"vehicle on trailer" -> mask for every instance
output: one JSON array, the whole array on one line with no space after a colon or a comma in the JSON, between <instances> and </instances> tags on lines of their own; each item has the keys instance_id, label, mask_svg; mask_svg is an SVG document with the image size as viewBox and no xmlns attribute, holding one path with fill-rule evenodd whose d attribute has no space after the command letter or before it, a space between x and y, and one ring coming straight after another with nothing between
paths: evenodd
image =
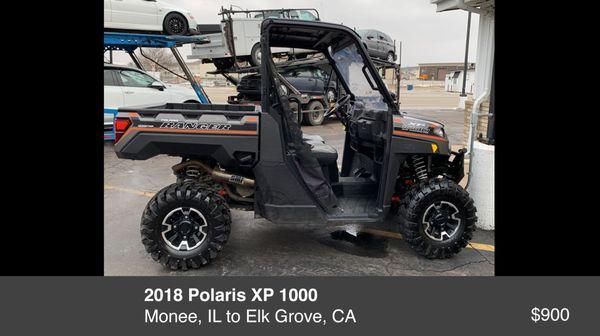
<instances>
[{"instance_id":1,"label":"vehicle on trailer","mask_svg":"<svg viewBox=\"0 0 600 336\"><path fill-rule=\"evenodd\" d=\"M370 29L365 29L361 30L357 30L357 32L360 36L368 52L371 57L381 59L391 63L396 61L397 58L395 42L390 36L378 30Z\"/></svg>"},{"instance_id":2,"label":"vehicle on trailer","mask_svg":"<svg viewBox=\"0 0 600 336\"><path fill-rule=\"evenodd\" d=\"M464 177L464 150L453 152L442 124L400 113L358 35L348 27L336 24L267 18L261 26L261 45L265 54L271 47L292 48L311 48L325 54L346 93L335 102L334 111L345 127L345 140L340 171L337 151L316 135L304 134L292 112L285 91L281 89L283 77L279 74L272 58L265 58L260 68L262 93L260 107L248 105L173 104L120 109L116 121L117 140L115 150L118 158L144 160L162 154L181 157L181 162L172 168L177 181L157 192L149 202L142 216L141 227L142 242L153 259L172 269L198 268L211 262L225 246L231 231L230 207L254 211L255 215L276 223L383 226L392 218L399 224L406 242L418 253L428 258L447 258L459 252L471 240L477 218L473 201L459 183Z\"/></svg>"},{"instance_id":3,"label":"vehicle on trailer","mask_svg":"<svg viewBox=\"0 0 600 336\"><path fill-rule=\"evenodd\" d=\"M182 7L174 5L162 0L104 0L104 29L130 30L148 32L161 32L168 35L189 35L197 33L196 29L197 23L190 11Z\"/></svg>"},{"instance_id":4,"label":"vehicle on trailer","mask_svg":"<svg viewBox=\"0 0 600 336\"><path fill-rule=\"evenodd\" d=\"M328 112L329 104L335 102L337 89L336 81L330 77L331 69L329 71L317 66L308 65L281 69L280 73L287 81L291 86L301 93L297 95L297 101L292 101L292 105L297 102L291 109L297 109L299 105L303 111L308 111L299 116L305 124L314 126L321 125L326 118L333 114ZM236 88L238 95L233 101L244 103L260 102L261 98L260 74L250 74L241 78L237 84ZM284 85L283 90L292 91Z\"/></svg>"},{"instance_id":5,"label":"vehicle on trailer","mask_svg":"<svg viewBox=\"0 0 600 336\"><path fill-rule=\"evenodd\" d=\"M165 83L149 74L139 69L120 65L108 64L104 64L104 105L106 110L114 110L124 106L133 106L147 104L188 103L200 103L196 93L190 86L171 84ZM108 134L112 133L114 114L104 112L104 131Z\"/></svg>"},{"instance_id":6,"label":"vehicle on trailer","mask_svg":"<svg viewBox=\"0 0 600 336\"><path fill-rule=\"evenodd\" d=\"M218 15L221 15L222 19L219 29L215 30L215 24L203 25L198 25L198 30L207 34L201 35L211 41L207 44L193 45L190 59L199 59L204 63L213 63L217 69L223 70L233 67L237 61L249 62L253 66L259 65L261 58L260 35L262 21L266 18L276 18L300 20L316 22L320 20L318 11L313 8L260 9L256 10L240 10L226 9L222 7ZM270 52L277 56L292 55L296 57L304 57L310 50L298 48L272 48Z\"/></svg>"}]
</instances>

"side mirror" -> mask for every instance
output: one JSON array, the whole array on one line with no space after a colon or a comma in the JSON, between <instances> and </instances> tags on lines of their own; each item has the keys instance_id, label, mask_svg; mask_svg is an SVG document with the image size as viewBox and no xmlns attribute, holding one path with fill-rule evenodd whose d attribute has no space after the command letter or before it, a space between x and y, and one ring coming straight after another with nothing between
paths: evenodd
<instances>
[{"instance_id":1,"label":"side mirror","mask_svg":"<svg viewBox=\"0 0 600 336\"><path fill-rule=\"evenodd\" d=\"M148 86L148 87L159 90L159 91L163 91L165 88L165 87L162 83L158 81L154 81L153 83Z\"/></svg>"}]
</instances>

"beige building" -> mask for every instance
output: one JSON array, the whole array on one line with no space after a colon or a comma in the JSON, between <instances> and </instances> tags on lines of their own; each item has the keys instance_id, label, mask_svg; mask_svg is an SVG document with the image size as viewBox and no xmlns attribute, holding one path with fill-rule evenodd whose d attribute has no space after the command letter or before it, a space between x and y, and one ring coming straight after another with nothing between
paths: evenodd
<instances>
[{"instance_id":1,"label":"beige building","mask_svg":"<svg viewBox=\"0 0 600 336\"><path fill-rule=\"evenodd\" d=\"M446 79L446 75L451 72L463 70L464 68L464 62L453 62L449 63L419 63L419 73L418 78L424 80L428 80L443 81ZM475 69L475 63L468 63L468 70Z\"/></svg>"}]
</instances>

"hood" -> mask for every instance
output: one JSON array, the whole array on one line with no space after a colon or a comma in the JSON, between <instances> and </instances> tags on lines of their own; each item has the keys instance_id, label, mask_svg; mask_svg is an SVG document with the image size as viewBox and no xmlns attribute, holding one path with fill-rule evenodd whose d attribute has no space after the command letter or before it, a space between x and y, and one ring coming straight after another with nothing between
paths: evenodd
<instances>
[{"instance_id":1,"label":"hood","mask_svg":"<svg viewBox=\"0 0 600 336\"><path fill-rule=\"evenodd\" d=\"M399 130L430 135L438 136L443 138L447 138L444 128L443 124L435 121L422 118L413 117L406 115L400 116L394 116L394 128Z\"/></svg>"}]
</instances>

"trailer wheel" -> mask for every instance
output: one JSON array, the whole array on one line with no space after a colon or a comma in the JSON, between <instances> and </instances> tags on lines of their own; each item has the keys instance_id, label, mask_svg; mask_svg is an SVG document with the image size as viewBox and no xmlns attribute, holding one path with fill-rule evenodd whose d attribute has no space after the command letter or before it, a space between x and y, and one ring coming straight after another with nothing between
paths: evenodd
<instances>
[{"instance_id":1,"label":"trailer wheel","mask_svg":"<svg viewBox=\"0 0 600 336\"><path fill-rule=\"evenodd\" d=\"M256 43L251 49L250 62L252 66L259 66L261 63L261 56L262 58L261 52L261 48L260 43Z\"/></svg>"},{"instance_id":2,"label":"trailer wheel","mask_svg":"<svg viewBox=\"0 0 600 336\"><path fill-rule=\"evenodd\" d=\"M185 17L178 13L169 13L165 18L163 22L163 28L164 32L168 35L186 35L189 30L188 23Z\"/></svg>"},{"instance_id":3,"label":"trailer wheel","mask_svg":"<svg viewBox=\"0 0 600 336\"><path fill-rule=\"evenodd\" d=\"M224 199L213 190L199 183L193 182L185 182L178 184L172 184L159 191L149 202L142 216L141 227L142 242L146 250L154 260L173 270L183 270L199 268L208 264L217 257L218 253L222 250L229 237L231 220L230 210Z\"/></svg>"},{"instance_id":4,"label":"trailer wheel","mask_svg":"<svg viewBox=\"0 0 600 336\"><path fill-rule=\"evenodd\" d=\"M324 113L325 113L323 104L319 101L318 100L314 100L309 103L307 107L307 110L312 111L310 112L306 112L305 115L307 117L302 120L306 120L308 124L313 126L317 126L322 124L324 120ZM315 112L312 112L314 110L319 110Z\"/></svg>"},{"instance_id":5,"label":"trailer wheel","mask_svg":"<svg viewBox=\"0 0 600 336\"><path fill-rule=\"evenodd\" d=\"M405 240L417 253L430 259L441 259L448 258L461 251L471 240L477 219L475 207L473 201L463 188L451 180L435 178L423 181L415 185L403 196L399 207L398 214L401 218L401 226Z\"/></svg>"}]
</instances>

